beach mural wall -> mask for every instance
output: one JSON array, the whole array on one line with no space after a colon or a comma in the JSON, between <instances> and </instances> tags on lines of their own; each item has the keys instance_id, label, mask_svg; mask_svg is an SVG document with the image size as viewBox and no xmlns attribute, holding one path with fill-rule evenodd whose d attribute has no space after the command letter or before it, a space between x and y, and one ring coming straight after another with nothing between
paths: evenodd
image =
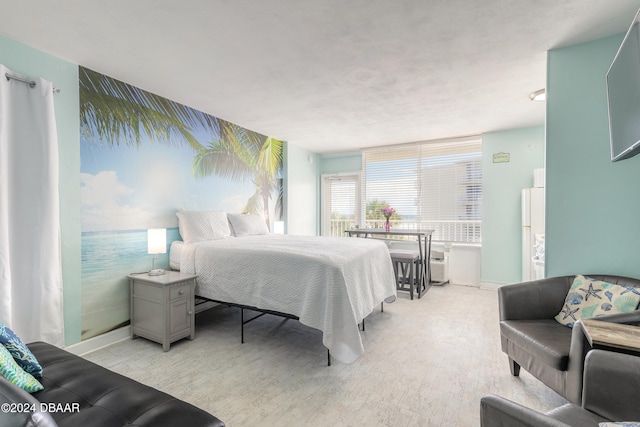
<instances>
[{"instance_id":1,"label":"beach mural wall","mask_svg":"<svg viewBox=\"0 0 640 427\"><path fill-rule=\"evenodd\" d=\"M129 323L129 285L126 274L151 270L153 255L147 254L147 228L167 228L167 252L172 241L180 239L176 214L179 209L194 210L221 210L238 213L261 213L269 225L282 219L282 176L283 142L254 132L80 66L82 274L82 339L91 338ZM160 255L157 266L168 267L168 254Z\"/></svg>"}]
</instances>

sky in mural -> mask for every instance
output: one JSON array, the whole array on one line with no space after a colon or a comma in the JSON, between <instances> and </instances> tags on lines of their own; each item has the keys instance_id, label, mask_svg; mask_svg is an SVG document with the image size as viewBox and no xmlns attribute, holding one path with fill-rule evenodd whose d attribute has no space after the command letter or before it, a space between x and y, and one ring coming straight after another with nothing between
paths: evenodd
<instances>
[{"instance_id":1,"label":"sky in mural","mask_svg":"<svg viewBox=\"0 0 640 427\"><path fill-rule=\"evenodd\" d=\"M177 227L177 219L175 214L178 209L195 210L224 210L230 212L241 212L253 190L252 183L236 183L214 176L195 178L191 170L195 152L189 146L152 143L146 137L139 147L130 147L97 145L82 141L81 191L82 207L82 232L137 229L153 227Z\"/></svg>"}]
</instances>

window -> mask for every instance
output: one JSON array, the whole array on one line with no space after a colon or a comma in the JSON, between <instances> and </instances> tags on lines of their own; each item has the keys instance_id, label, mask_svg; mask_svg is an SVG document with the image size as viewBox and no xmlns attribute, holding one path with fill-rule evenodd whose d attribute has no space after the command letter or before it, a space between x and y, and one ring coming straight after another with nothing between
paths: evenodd
<instances>
[{"instance_id":1,"label":"window","mask_svg":"<svg viewBox=\"0 0 640 427\"><path fill-rule=\"evenodd\" d=\"M322 181L322 205L323 209L322 216L322 235L331 236L345 236L344 230L352 228L360 222L359 216L360 196L359 174L334 174L332 175L324 175Z\"/></svg>"},{"instance_id":2,"label":"window","mask_svg":"<svg viewBox=\"0 0 640 427\"><path fill-rule=\"evenodd\" d=\"M410 229L434 229L433 239L437 241L456 242L481 242L482 194L482 145L480 137L426 142L363 151L362 192L364 227L381 228L384 220L379 210L387 204L396 209L397 213L391 219L392 227Z\"/></svg>"}]
</instances>

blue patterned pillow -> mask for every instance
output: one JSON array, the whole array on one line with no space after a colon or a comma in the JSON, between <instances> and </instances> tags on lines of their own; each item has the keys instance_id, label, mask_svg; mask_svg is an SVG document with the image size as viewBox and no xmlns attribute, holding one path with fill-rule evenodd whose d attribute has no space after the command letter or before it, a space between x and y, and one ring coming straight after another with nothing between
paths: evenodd
<instances>
[{"instance_id":1,"label":"blue patterned pillow","mask_svg":"<svg viewBox=\"0 0 640 427\"><path fill-rule=\"evenodd\" d=\"M577 320L597 317L609 314L630 312L637 309L640 299L640 288L619 285L597 280L583 275L577 275L574 280L569 290L562 309L554 319L565 326L572 327Z\"/></svg>"},{"instance_id":2,"label":"blue patterned pillow","mask_svg":"<svg viewBox=\"0 0 640 427\"><path fill-rule=\"evenodd\" d=\"M44 388L39 381L22 369L16 362L10 353L4 346L0 346L0 374L9 381L30 393L36 392L41 390Z\"/></svg>"},{"instance_id":3,"label":"blue patterned pillow","mask_svg":"<svg viewBox=\"0 0 640 427\"><path fill-rule=\"evenodd\" d=\"M37 377L42 377L43 372L42 367L38 362L36 358L28 348L10 328L2 323L0 323L0 342L9 352L13 357L18 365L26 372Z\"/></svg>"},{"instance_id":4,"label":"blue patterned pillow","mask_svg":"<svg viewBox=\"0 0 640 427\"><path fill-rule=\"evenodd\" d=\"M599 427L640 427L640 422L601 422L603 423L599 423Z\"/></svg>"}]
</instances>

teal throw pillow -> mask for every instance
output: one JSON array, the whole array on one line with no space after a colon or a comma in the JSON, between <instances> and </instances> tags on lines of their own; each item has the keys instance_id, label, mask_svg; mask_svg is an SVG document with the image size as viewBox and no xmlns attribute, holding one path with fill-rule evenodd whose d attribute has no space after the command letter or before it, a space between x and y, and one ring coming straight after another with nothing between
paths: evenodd
<instances>
[{"instance_id":1,"label":"teal throw pillow","mask_svg":"<svg viewBox=\"0 0 640 427\"><path fill-rule=\"evenodd\" d=\"M640 301L640 288L619 285L597 280L581 275L577 275L574 280L559 314L555 316L555 320L568 327L572 327L577 320L597 317L608 314L631 312L637 308Z\"/></svg>"},{"instance_id":2,"label":"teal throw pillow","mask_svg":"<svg viewBox=\"0 0 640 427\"><path fill-rule=\"evenodd\" d=\"M37 379L23 370L16 362L10 353L4 346L0 346L0 373L4 378L28 392L31 393L39 391L44 388Z\"/></svg>"},{"instance_id":3,"label":"teal throw pillow","mask_svg":"<svg viewBox=\"0 0 640 427\"><path fill-rule=\"evenodd\" d=\"M0 342L10 353L21 368L26 372L37 377L42 377L43 371L42 367L39 363L36 358L28 348L10 328L2 323L0 323Z\"/></svg>"}]
</instances>

